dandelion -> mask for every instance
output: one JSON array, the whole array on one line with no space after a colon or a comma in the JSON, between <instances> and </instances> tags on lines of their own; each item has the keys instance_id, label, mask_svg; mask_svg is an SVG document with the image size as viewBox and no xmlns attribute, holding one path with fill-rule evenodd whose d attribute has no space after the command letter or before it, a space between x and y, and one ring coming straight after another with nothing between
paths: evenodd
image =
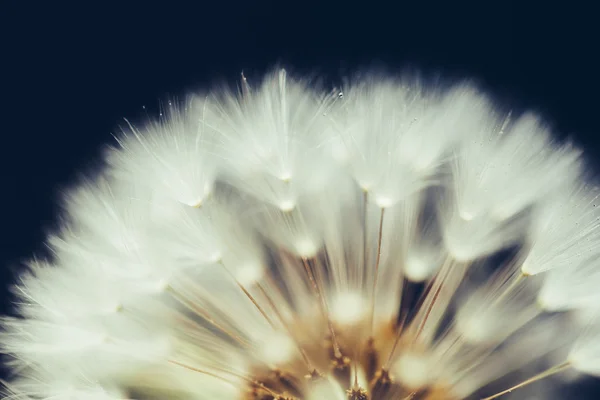
<instances>
[{"instance_id":1,"label":"dandelion","mask_svg":"<svg viewBox=\"0 0 600 400\"><path fill-rule=\"evenodd\" d=\"M397 79L367 74L332 92L278 69L253 86L242 76L239 93L224 89L170 104L159 120L138 126L127 122L113 147L106 149L106 169L66 191L61 226L47 238L50 256L30 261L14 287L16 314L3 318L0 345L12 374L5 387L5 399L87 400L164 399L193 400L433 400L492 399L514 392L519 399L536 382L547 382L561 373L600 375L600 326L595 317L599 305L600 215L597 189L585 174L580 149L554 138L550 128L532 113L503 113L471 83L444 87L409 77Z\"/></svg>"}]
</instances>

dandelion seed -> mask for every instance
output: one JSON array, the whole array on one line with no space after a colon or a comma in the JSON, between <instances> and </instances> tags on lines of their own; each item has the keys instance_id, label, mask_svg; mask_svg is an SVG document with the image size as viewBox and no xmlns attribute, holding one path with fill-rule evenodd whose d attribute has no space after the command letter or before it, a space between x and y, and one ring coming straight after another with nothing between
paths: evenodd
<instances>
[{"instance_id":1,"label":"dandelion seed","mask_svg":"<svg viewBox=\"0 0 600 400\"><path fill-rule=\"evenodd\" d=\"M572 145L552 139L551 131L532 113L499 115L491 100L467 83L442 90L422 80L361 77L340 90L327 91L278 69L256 86L242 74L240 94L225 90L194 96L183 104L171 101L160 119L140 127L127 122L115 146L106 151L108 166L95 180L86 180L66 191L62 226L47 238L52 257L31 260L14 288L16 316L3 318L0 345L13 375L5 384L4 397L13 400L221 399L226 400L447 400L496 398L565 372L600 376L600 325L597 321L600 244L597 188L582 175L581 152Z\"/></svg>"}]
</instances>

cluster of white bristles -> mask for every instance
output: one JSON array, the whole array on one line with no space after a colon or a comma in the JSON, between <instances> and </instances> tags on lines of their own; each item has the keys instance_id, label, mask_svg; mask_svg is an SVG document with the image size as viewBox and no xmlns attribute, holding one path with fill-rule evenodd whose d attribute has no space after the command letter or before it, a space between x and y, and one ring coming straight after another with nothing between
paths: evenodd
<instances>
[{"instance_id":1,"label":"cluster of white bristles","mask_svg":"<svg viewBox=\"0 0 600 400\"><path fill-rule=\"evenodd\" d=\"M557 140L534 114L501 113L469 83L440 88L411 78L397 80L375 75L360 76L341 90L325 93L308 80L294 80L278 69L257 86L242 80L238 94L225 89L169 105L159 119L137 127L128 125L115 147L107 150L105 171L67 191L61 229L47 238L52 257L31 262L15 287L19 316L4 318L0 344L14 375L6 385L4 398L63 400L169 399L188 400L296 399L325 400L458 399L492 396L509 387L566 371L600 376L600 323L593 322L600 300L600 218L597 189L585 176L579 149Z\"/></svg>"}]
</instances>

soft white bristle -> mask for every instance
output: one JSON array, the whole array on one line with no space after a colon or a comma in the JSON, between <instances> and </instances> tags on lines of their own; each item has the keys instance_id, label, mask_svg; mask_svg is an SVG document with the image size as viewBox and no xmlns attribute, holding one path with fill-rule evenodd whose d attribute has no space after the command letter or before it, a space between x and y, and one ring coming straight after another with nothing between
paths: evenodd
<instances>
[{"instance_id":1,"label":"soft white bristle","mask_svg":"<svg viewBox=\"0 0 600 400\"><path fill-rule=\"evenodd\" d=\"M128 123L128 130L118 139L119 149L110 150L107 155L107 159L112 168L111 173L129 184L145 186L158 195L171 198L189 206L199 206L213 190L219 159L214 157L215 131L204 122L209 116L205 115L210 108L205 104L207 100L199 96L190 98L185 104L178 106L170 104L162 120L148 124L143 132Z\"/></svg>"},{"instance_id":2,"label":"soft white bristle","mask_svg":"<svg viewBox=\"0 0 600 400\"><path fill-rule=\"evenodd\" d=\"M589 323L588 323L584 331L575 343L568 356L567 361L572 365L574 369L583 373L598 376L600 376L600 348L599 331L600 327L598 318L596 318Z\"/></svg>"},{"instance_id":3,"label":"soft white bristle","mask_svg":"<svg viewBox=\"0 0 600 400\"><path fill-rule=\"evenodd\" d=\"M529 249L528 254L521 268L524 273L532 275L557 268L575 268L591 259L600 257L600 246L598 246L600 239L600 207L596 207L599 195L598 188L586 184L576 183L572 188L546 200L534 213L531 232L529 236Z\"/></svg>"},{"instance_id":4,"label":"soft white bristle","mask_svg":"<svg viewBox=\"0 0 600 400\"><path fill-rule=\"evenodd\" d=\"M580 149L552 138L551 129L536 115L498 112L492 101L469 83L445 87L438 82L406 77L396 79L367 74L350 81L342 90L325 91L311 80L296 78L279 69L252 86L243 75L239 94L226 88L190 97L184 104L170 105L158 121L126 126L106 154L107 168L66 190L59 228L47 236L49 255L29 262L13 289L16 315L3 318L0 345L12 374L3 394L7 400L135 400L139 399L240 400L412 400L481 398L496 390L488 400L569 368L580 373L600 375L600 330L592 324L575 343L584 323L596 317L599 307L600 216L596 206L598 188L584 179Z\"/></svg>"}]
</instances>

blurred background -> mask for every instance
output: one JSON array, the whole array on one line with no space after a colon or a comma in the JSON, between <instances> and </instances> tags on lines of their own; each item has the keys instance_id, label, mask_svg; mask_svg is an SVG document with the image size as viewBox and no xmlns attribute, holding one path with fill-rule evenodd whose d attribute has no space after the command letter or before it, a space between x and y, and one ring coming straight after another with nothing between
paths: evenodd
<instances>
[{"instance_id":1,"label":"blurred background","mask_svg":"<svg viewBox=\"0 0 600 400\"><path fill-rule=\"evenodd\" d=\"M408 66L453 77L475 78L502 100L520 107L532 108L544 114L558 131L575 139L585 149L592 164L599 168L600 145L599 104L600 84L598 50L600 29L593 6L577 1L554 3L547 1L388 1L236 1L52 1L0 0L0 298L0 312L8 312L7 288L20 261L43 251L43 236L54 224L60 190L98 159L102 145L109 143L125 117L137 120L157 110L160 101L221 81L235 83L242 70L251 80L278 63L294 72L322 74L334 82L360 68L376 66L394 72ZM591 399L600 397L600 384L587 381L570 390L566 398Z\"/></svg>"}]
</instances>

